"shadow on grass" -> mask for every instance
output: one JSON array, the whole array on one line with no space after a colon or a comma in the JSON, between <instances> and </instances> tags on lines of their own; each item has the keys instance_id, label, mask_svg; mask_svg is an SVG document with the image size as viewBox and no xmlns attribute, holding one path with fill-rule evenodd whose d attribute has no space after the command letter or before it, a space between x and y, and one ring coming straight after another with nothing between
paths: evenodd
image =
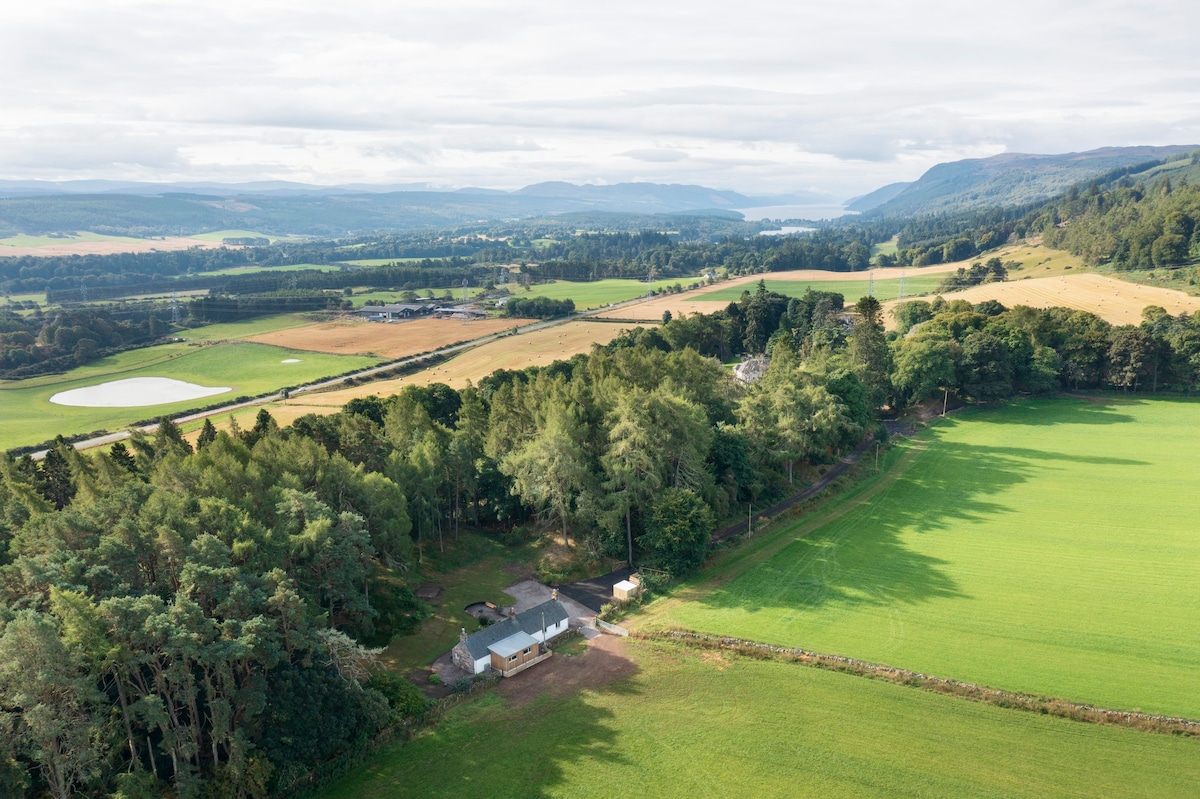
<instances>
[{"instance_id":1,"label":"shadow on grass","mask_svg":"<svg viewBox=\"0 0 1200 799\"><path fill-rule=\"evenodd\" d=\"M436 726L408 743L388 745L362 769L318 794L323 799L392 799L402 797L527 797L560 796L570 783L569 771L580 768L598 772L630 763L619 747L620 728L611 711L590 701L587 694L549 678L546 691L525 701L515 697L503 699L498 691L453 711ZM643 691L635 680L625 678L637 672L637 667L618 655L592 649L589 673L621 675L616 681L597 686L584 685L591 693L621 697L621 702L636 701ZM533 677L540 665L518 676Z\"/></svg>"},{"instance_id":2,"label":"shadow on grass","mask_svg":"<svg viewBox=\"0 0 1200 799\"><path fill-rule=\"evenodd\" d=\"M929 449L878 496L801 539L794 541L767 561L698 599L713 610L763 611L802 610L834 605L849 609L861 606L911 605L941 598L969 598L946 570L947 562L911 546L913 535L985 535L981 529L967 524L1015 513L1020 509L993 499L1016 486L1036 480L1053 479L1056 472L1069 471L1077 464L1129 467L1148 466L1147 462L1124 458L1082 455L1030 448L976 445L941 440L952 427L948 425L928 431ZM1079 410L1076 405L1069 418L1103 419L1106 414ZM991 525L986 535L1004 535Z\"/></svg>"},{"instance_id":3,"label":"shadow on grass","mask_svg":"<svg viewBox=\"0 0 1200 799\"><path fill-rule=\"evenodd\" d=\"M1134 417L1120 411L1121 407L1145 403L1143 398L1072 396L1065 401L1059 398L1029 400L1011 404L999 410L980 409L970 416L973 419L999 425L1052 426L1065 424L1106 425L1134 422Z\"/></svg>"}]
</instances>

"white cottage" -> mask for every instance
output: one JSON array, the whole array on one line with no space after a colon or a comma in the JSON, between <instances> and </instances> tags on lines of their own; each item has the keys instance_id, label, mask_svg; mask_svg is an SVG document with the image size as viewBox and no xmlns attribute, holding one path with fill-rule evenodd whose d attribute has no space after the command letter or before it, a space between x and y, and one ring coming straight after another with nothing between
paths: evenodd
<instances>
[{"instance_id":1,"label":"white cottage","mask_svg":"<svg viewBox=\"0 0 1200 799\"><path fill-rule=\"evenodd\" d=\"M491 669L507 675L527 664L531 665L547 653L543 646L545 642L566 631L569 623L569 616L564 606L554 598L541 604L468 635L463 630L459 642L452 651L453 662L469 674L477 675Z\"/></svg>"}]
</instances>

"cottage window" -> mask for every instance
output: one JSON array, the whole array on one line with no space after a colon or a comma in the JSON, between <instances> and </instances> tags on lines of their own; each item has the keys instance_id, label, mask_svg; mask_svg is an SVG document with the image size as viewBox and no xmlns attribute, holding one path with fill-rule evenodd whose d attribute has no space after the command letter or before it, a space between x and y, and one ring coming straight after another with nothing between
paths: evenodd
<instances>
[{"instance_id":1,"label":"cottage window","mask_svg":"<svg viewBox=\"0 0 1200 799\"><path fill-rule=\"evenodd\" d=\"M508 657L508 662L512 662L517 660L518 659L518 655L514 654Z\"/></svg>"},{"instance_id":2,"label":"cottage window","mask_svg":"<svg viewBox=\"0 0 1200 799\"><path fill-rule=\"evenodd\" d=\"M531 651L531 648L527 648L523 650L522 654L525 655L529 655Z\"/></svg>"}]
</instances>

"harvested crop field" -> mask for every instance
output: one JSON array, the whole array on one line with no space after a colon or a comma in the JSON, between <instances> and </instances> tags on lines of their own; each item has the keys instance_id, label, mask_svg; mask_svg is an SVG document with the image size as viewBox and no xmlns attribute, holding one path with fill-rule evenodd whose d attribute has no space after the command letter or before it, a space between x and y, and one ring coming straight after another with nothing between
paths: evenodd
<instances>
[{"instance_id":1,"label":"harvested crop field","mask_svg":"<svg viewBox=\"0 0 1200 799\"><path fill-rule=\"evenodd\" d=\"M1147 306L1158 305L1174 315L1184 312L1193 313L1200 310L1200 299L1175 290L1136 284L1098 274L1073 274L1054 277L1022 279L982 285L947 295L947 299L963 299L973 303L994 299L1007 307L1023 305L1039 308L1062 306L1091 312L1111 323L1120 325L1140 323L1143 309ZM885 317L890 324L894 324L889 312L896 302L885 303Z\"/></svg>"},{"instance_id":2,"label":"harvested crop field","mask_svg":"<svg viewBox=\"0 0 1200 799\"><path fill-rule=\"evenodd\" d=\"M310 325L264 333L247 339L254 342L302 350L343 355L370 355L386 359L395 359L431 351L443 347L511 329L532 322L525 319L490 319L465 322L458 320L426 318L394 323L382 323L350 320Z\"/></svg>"},{"instance_id":3,"label":"harvested crop field","mask_svg":"<svg viewBox=\"0 0 1200 799\"><path fill-rule=\"evenodd\" d=\"M577 354L590 352L593 343L606 344L628 327L619 324L576 321L499 339L468 350L443 363L405 377L302 397L301 401L311 406L333 406L337 409L352 399L368 395L389 396L407 384L423 385L443 383L455 388L465 387L468 381L475 382L499 369L519 370L532 366L545 366L555 361L568 359Z\"/></svg>"},{"instance_id":4,"label":"harvested crop field","mask_svg":"<svg viewBox=\"0 0 1200 799\"><path fill-rule=\"evenodd\" d=\"M123 253L136 253L183 250L195 247L206 248L222 247L221 243L182 237L174 237L159 239L140 239L121 237L106 237L93 234L85 234L77 238L52 239L48 237L17 237L0 241L0 257L87 255L105 255ZM21 240L25 238L36 239L27 243Z\"/></svg>"}]
</instances>

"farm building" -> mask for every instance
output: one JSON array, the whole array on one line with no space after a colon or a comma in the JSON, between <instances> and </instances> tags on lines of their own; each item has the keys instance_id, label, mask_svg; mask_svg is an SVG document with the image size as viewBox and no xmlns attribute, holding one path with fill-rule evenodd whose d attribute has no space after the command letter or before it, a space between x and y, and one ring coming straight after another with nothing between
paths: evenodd
<instances>
[{"instance_id":1,"label":"farm building","mask_svg":"<svg viewBox=\"0 0 1200 799\"><path fill-rule=\"evenodd\" d=\"M365 306L355 313L369 321L376 321L385 322L412 318L429 314L438 308L433 304L398 303L382 305Z\"/></svg>"},{"instance_id":2,"label":"farm building","mask_svg":"<svg viewBox=\"0 0 1200 799\"><path fill-rule=\"evenodd\" d=\"M462 631L459 642L452 651L452 661L469 674L480 674L491 668L504 676L510 676L548 657L550 653L544 646L545 642L566 631L568 627L568 614L566 608L554 598L469 635Z\"/></svg>"}]
</instances>

